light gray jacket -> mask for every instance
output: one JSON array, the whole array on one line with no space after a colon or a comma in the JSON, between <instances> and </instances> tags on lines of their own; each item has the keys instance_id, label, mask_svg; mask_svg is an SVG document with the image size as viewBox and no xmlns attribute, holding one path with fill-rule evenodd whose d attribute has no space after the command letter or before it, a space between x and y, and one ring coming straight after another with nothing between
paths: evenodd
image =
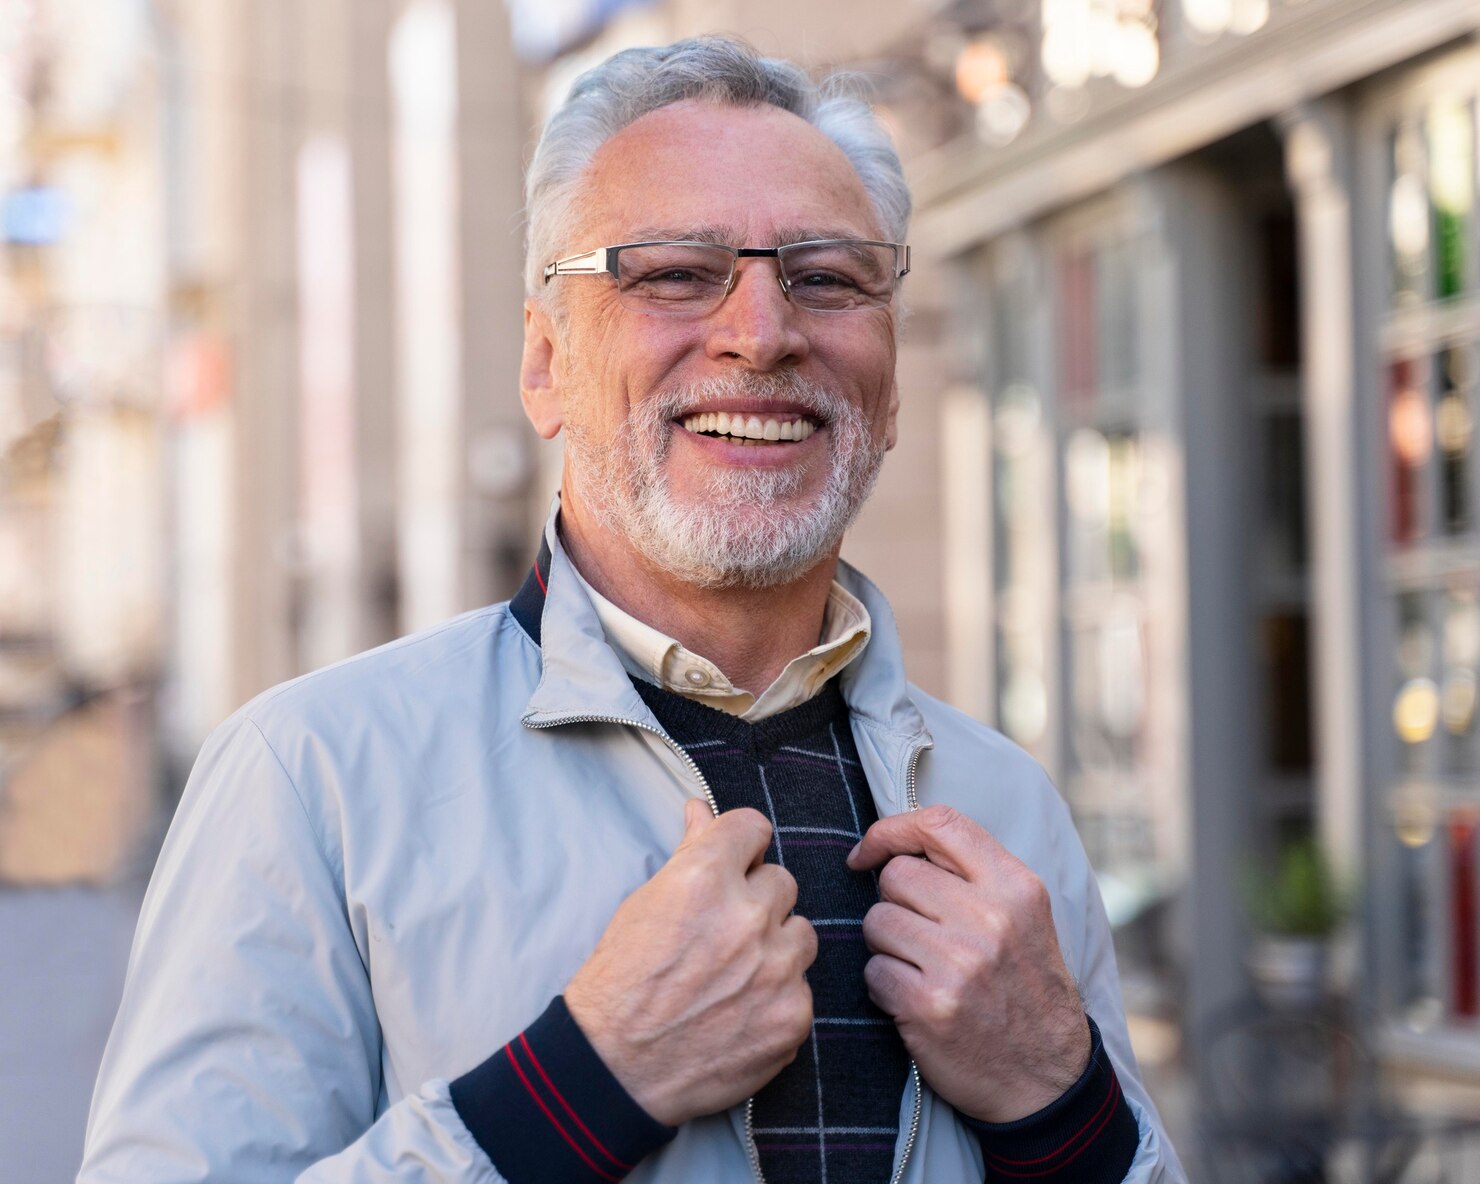
<instances>
[{"instance_id":1,"label":"light gray jacket","mask_svg":"<svg viewBox=\"0 0 1480 1184\"><path fill-rule=\"evenodd\" d=\"M631 685L556 541L539 647L499 604L273 689L247 705L213 733L195 766L145 898L120 1008L95 1089L80 1180L86 1184L439 1181L492 1184L502 1179L457 1116L447 1086L535 1019L586 958L620 902L664 863L682 833L682 803L702 787ZM838 578L867 605L875 631L863 654L841 675L857 745L880 816L907 808L912 777L921 803L949 802L989 829L1048 884L1060 941L1140 1125L1141 1143L1129 1181L1179 1184L1185 1177L1141 1084L1129 1045L1107 922L1093 876L1064 804L1039 766L1006 739L907 685L889 605L865 578L843 565ZM742 1107L690 1123L627 1178L635 1184L750 1181ZM982 1181L984 1167L975 1137L926 1088L903 1182ZM900 1156L915 1113L913 1088L901 1100Z\"/></svg>"}]
</instances>

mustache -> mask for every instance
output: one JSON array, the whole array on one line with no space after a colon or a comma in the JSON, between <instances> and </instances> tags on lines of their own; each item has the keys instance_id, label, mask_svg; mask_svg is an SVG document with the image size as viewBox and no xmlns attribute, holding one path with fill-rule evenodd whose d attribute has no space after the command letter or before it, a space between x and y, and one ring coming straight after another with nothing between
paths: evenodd
<instances>
[{"instance_id":1,"label":"mustache","mask_svg":"<svg viewBox=\"0 0 1480 1184\"><path fill-rule=\"evenodd\" d=\"M728 400L746 397L789 402L824 423L846 416L852 407L844 397L792 371L757 373L738 372L665 388L641 405L642 418L651 423L661 423L693 414L700 414Z\"/></svg>"}]
</instances>

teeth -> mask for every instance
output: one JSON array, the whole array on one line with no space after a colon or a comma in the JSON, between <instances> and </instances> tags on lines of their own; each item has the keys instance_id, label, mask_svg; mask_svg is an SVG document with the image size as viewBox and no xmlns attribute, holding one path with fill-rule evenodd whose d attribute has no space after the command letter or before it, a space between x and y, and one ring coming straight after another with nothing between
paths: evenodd
<instances>
[{"instance_id":1,"label":"teeth","mask_svg":"<svg viewBox=\"0 0 1480 1184\"><path fill-rule=\"evenodd\" d=\"M722 436L730 436L740 442L804 441L816 431L816 424L806 419L780 420L773 418L762 419L756 415L747 416L722 411L717 413L703 413L685 417L681 422L686 430L697 433L716 433Z\"/></svg>"}]
</instances>

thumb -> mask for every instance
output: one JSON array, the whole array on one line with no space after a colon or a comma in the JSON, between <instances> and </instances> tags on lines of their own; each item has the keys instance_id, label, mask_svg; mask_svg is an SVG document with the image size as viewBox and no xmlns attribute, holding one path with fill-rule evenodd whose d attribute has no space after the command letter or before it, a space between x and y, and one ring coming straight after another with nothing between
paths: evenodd
<instances>
[{"instance_id":1,"label":"thumb","mask_svg":"<svg viewBox=\"0 0 1480 1184\"><path fill-rule=\"evenodd\" d=\"M714 816L706 801L699 798L690 798L685 802L684 813L684 832L681 841L687 842L697 838L701 834L715 821Z\"/></svg>"}]
</instances>

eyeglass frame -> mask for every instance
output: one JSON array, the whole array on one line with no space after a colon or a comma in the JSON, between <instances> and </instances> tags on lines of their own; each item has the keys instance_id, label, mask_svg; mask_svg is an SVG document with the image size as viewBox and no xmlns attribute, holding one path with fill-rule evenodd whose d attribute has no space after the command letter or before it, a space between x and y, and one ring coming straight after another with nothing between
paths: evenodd
<instances>
[{"instance_id":1,"label":"eyeglass frame","mask_svg":"<svg viewBox=\"0 0 1480 1184\"><path fill-rule=\"evenodd\" d=\"M820 309L794 300L781 260L782 252L800 248L839 245L890 247L895 251L894 278L896 282L910 272L911 250L908 244L874 240L837 238L800 241L767 248L730 246L726 244L693 240L649 240L604 246L553 261L543 270L543 282L547 284L558 275L588 275L609 274L619 282L618 259L621 251L631 248L659 246L689 246L723 250L732 255L729 279L719 301L705 315L716 310L733 290L738 276L737 265L741 258L775 258L778 262L778 282L788 300L809 312L845 312L884 307L893 301L893 290L887 303L879 305L865 305L850 309Z\"/></svg>"}]
</instances>

